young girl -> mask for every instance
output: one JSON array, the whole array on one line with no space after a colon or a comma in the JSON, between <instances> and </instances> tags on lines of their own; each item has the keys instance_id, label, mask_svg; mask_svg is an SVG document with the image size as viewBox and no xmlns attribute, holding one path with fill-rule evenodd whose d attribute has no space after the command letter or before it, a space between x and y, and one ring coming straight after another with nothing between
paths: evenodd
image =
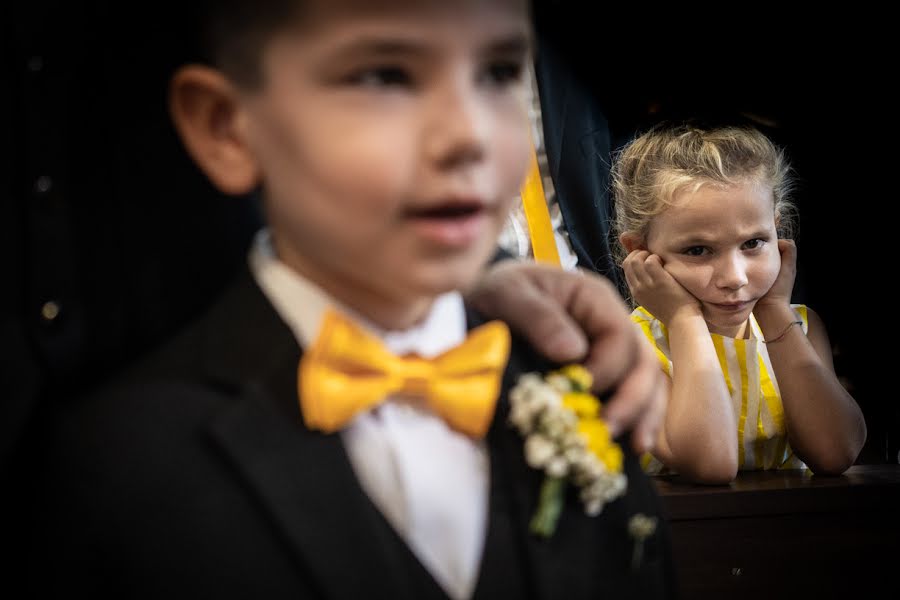
<instances>
[{"instance_id":1,"label":"young girl","mask_svg":"<svg viewBox=\"0 0 900 600\"><path fill-rule=\"evenodd\" d=\"M759 131L734 127L702 129L686 125L662 125L638 137L622 150L612 171L622 267L634 301L639 305L631 315L655 349L671 384L670 402L648 471L657 471L664 466L699 482L720 483L731 481L739 470L809 467L816 474L840 474L853 464L866 439L866 426L858 405L836 379L829 342L823 323L812 309L790 303L796 270L796 245L787 237L791 229L788 166L782 153Z\"/></svg>"}]
</instances>

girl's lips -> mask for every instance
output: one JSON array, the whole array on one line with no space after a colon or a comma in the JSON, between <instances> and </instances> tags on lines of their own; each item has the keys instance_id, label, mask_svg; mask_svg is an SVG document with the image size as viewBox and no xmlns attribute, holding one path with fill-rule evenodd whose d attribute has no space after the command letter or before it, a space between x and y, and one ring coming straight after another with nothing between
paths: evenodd
<instances>
[{"instance_id":1,"label":"girl's lips","mask_svg":"<svg viewBox=\"0 0 900 600\"><path fill-rule=\"evenodd\" d=\"M750 305L750 301L744 301L746 302L728 303L721 304L717 303L710 303L710 305L715 307L722 311L731 312L739 312L744 309Z\"/></svg>"}]
</instances>

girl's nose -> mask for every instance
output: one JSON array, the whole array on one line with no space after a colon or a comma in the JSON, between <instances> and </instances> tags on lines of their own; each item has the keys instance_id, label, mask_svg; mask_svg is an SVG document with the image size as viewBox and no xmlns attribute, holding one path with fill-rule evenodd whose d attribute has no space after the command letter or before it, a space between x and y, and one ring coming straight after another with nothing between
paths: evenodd
<instances>
[{"instance_id":1,"label":"girl's nose","mask_svg":"<svg viewBox=\"0 0 900 600\"><path fill-rule=\"evenodd\" d=\"M738 253L732 253L722 257L722 258L716 269L716 283L717 287L725 289L739 289L748 283L745 258Z\"/></svg>"}]
</instances>

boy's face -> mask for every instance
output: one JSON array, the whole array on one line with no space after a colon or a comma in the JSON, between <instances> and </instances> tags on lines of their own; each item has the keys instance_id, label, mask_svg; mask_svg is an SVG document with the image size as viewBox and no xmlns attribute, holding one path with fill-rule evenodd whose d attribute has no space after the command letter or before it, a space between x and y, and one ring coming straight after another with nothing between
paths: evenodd
<instances>
[{"instance_id":1,"label":"boy's face","mask_svg":"<svg viewBox=\"0 0 900 600\"><path fill-rule=\"evenodd\" d=\"M300 25L276 35L263 53L264 84L260 89L240 92L245 130L263 180L267 214L280 258L344 302L386 327L406 327L421 316L436 294L468 286L494 251L498 234L525 173L530 150L525 102L530 24L525 2L515 0L467 1L322 1L311 2Z\"/></svg>"}]
</instances>

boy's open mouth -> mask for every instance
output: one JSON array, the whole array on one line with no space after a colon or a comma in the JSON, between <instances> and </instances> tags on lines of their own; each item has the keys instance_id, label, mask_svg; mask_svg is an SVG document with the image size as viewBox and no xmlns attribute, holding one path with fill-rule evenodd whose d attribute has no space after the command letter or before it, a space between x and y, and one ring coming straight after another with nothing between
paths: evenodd
<instances>
[{"instance_id":1,"label":"boy's open mouth","mask_svg":"<svg viewBox=\"0 0 900 600\"><path fill-rule=\"evenodd\" d=\"M441 220L446 219L450 220L459 219L463 219L475 215L484 210L483 203L476 201L466 201L449 203L422 209L412 209L406 212L410 218L417 219L432 219Z\"/></svg>"},{"instance_id":2,"label":"boy's open mouth","mask_svg":"<svg viewBox=\"0 0 900 600\"><path fill-rule=\"evenodd\" d=\"M456 247L467 246L476 240L486 231L483 227L487 222L487 210L483 202L466 200L450 202L425 208L408 209L405 214L418 234L430 242L443 246Z\"/></svg>"}]
</instances>

